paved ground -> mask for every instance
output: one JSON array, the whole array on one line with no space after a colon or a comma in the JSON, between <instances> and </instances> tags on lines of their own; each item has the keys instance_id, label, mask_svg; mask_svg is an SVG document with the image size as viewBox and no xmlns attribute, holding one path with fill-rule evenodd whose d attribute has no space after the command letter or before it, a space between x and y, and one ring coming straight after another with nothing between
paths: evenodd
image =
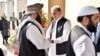
<instances>
[{"instance_id":1,"label":"paved ground","mask_svg":"<svg viewBox=\"0 0 100 56\"><path fill-rule=\"evenodd\" d=\"M3 52L5 56L15 56L13 53L12 45L8 44L10 45L3 45L2 48ZM11 30L10 34L11 32L11 35L15 35L16 34L16 30Z\"/></svg>"},{"instance_id":2,"label":"paved ground","mask_svg":"<svg viewBox=\"0 0 100 56\"><path fill-rule=\"evenodd\" d=\"M2 48L3 52L5 56L15 56L13 53L13 48L12 50L11 46L7 45L3 45Z\"/></svg>"}]
</instances>

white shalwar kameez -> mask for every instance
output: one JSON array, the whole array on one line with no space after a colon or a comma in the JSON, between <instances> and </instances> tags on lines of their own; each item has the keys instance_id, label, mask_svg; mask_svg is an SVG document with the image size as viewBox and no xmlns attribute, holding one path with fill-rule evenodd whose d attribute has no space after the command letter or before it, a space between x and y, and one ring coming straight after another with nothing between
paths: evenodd
<instances>
[{"instance_id":1,"label":"white shalwar kameez","mask_svg":"<svg viewBox=\"0 0 100 56\"><path fill-rule=\"evenodd\" d=\"M66 54L58 55L56 55L56 43L62 43L68 40L68 37L71 29L71 25L70 21L66 21L64 25L63 36L62 36L58 38L54 37L56 36L56 30L57 22L61 19L57 20L54 26L54 29L52 35L52 40L55 40L53 41L55 42L50 45L48 55L51 56L66 56ZM52 24L51 24L46 33L46 37L49 38L50 36L50 31Z\"/></svg>"}]
</instances>

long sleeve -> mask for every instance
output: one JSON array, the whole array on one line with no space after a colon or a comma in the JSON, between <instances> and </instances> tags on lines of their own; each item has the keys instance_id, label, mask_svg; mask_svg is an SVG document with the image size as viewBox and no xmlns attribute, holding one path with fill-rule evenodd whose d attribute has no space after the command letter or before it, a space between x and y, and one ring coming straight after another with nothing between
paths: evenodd
<instances>
[{"instance_id":1,"label":"long sleeve","mask_svg":"<svg viewBox=\"0 0 100 56\"><path fill-rule=\"evenodd\" d=\"M45 36L41 34L39 30L36 26L32 25L27 29L26 35L28 40L29 39L33 44L34 45L38 48L36 49L44 49L48 48L50 43L49 42L46 38L45 40Z\"/></svg>"},{"instance_id":2,"label":"long sleeve","mask_svg":"<svg viewBox=\"0 0 100 56\"><path fill-rule=\"evenodd\" d=\"M83 35L79 37L73 44L73 48L76 56L95 56L95 49L93 45L92 41L87 35Z\"/></svg>"},{"instance_id":3,"label":"long sleeve","mask_svg":"<svg viewBox=\"0 0 100 56\"><path fill-rule=\"evenodd\" d=\"M70 21L66 21L68 22L65 22L63 31L63 35L60 37L56 39L54 39L54 43L60 43L64 42L68 40L68 36L69 36L71 29L71 25Z\"/></svg>"}]
</instances>

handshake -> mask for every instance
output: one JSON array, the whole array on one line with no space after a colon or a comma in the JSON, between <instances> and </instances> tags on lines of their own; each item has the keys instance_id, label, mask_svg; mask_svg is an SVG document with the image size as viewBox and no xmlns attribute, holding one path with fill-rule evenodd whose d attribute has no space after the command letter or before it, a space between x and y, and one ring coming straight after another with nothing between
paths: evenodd
<instances>
[{"instance_id":1,"label":"handshake","mask_svg":"<svg viewBox=\"0 0 100 56\"><path fill-rule=\"evenodd\" d=\"M50 43L54 43L53 39L52 41L51 38L48 38L48 39Z\"/></svg>"}]
</instances>

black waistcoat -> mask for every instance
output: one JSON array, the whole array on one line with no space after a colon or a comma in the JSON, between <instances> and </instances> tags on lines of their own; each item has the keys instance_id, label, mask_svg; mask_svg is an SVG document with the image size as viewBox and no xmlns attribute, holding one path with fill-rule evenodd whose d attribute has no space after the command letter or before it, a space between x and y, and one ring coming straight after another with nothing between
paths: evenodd
<instances>
[{"instance_id":1,"label":"black waistcoat","mask_svg":"<svg viewBox=\"0 0 100 56\"><path fill-rule=\"evenodd\" d=\"M45 56L45 50L43 49L42 50L38 50L34 44L32 44L32 42L28 40L26 36L27 25L28 23L31 23L35 25L40 30L39 27L34 24L34 23L30 22L27 23L22 28L20 32L20 38L19 38L19 41L20 41L20 46L19 46L20 48L19 48L19 56ZM33 38L34 38L34 35ZM37 34L39 34L37 33ZM40 31L41 32L41 31ZM42 34L42 33L41 34Z\"/></svg>"},{"instance_id":2,"label":"black waistcoat","mask_svg":"<svg viewBox=\"0 0 100 56\"><path fill-rule=\"evenodd\" d=\"M99 39L96 46L96 52L100 52L100 37L99 35Z\"/></svg>"},{"instance_id":3,"label":"black waistcoat","mask_svg":"<svg viewBox=\"0 0 100 56\"><path fill-rule=\"evenodd\" d=\"M67 21L69 21L63 17L58 21L56 31L56 38L58 38L62 36L63 34L64 23ZM66 54L67 45L67 41L59 44L56 44L56 55ZM66 32L66 34L67 34L67 33Z\"/></svg>"}]
</instances>

